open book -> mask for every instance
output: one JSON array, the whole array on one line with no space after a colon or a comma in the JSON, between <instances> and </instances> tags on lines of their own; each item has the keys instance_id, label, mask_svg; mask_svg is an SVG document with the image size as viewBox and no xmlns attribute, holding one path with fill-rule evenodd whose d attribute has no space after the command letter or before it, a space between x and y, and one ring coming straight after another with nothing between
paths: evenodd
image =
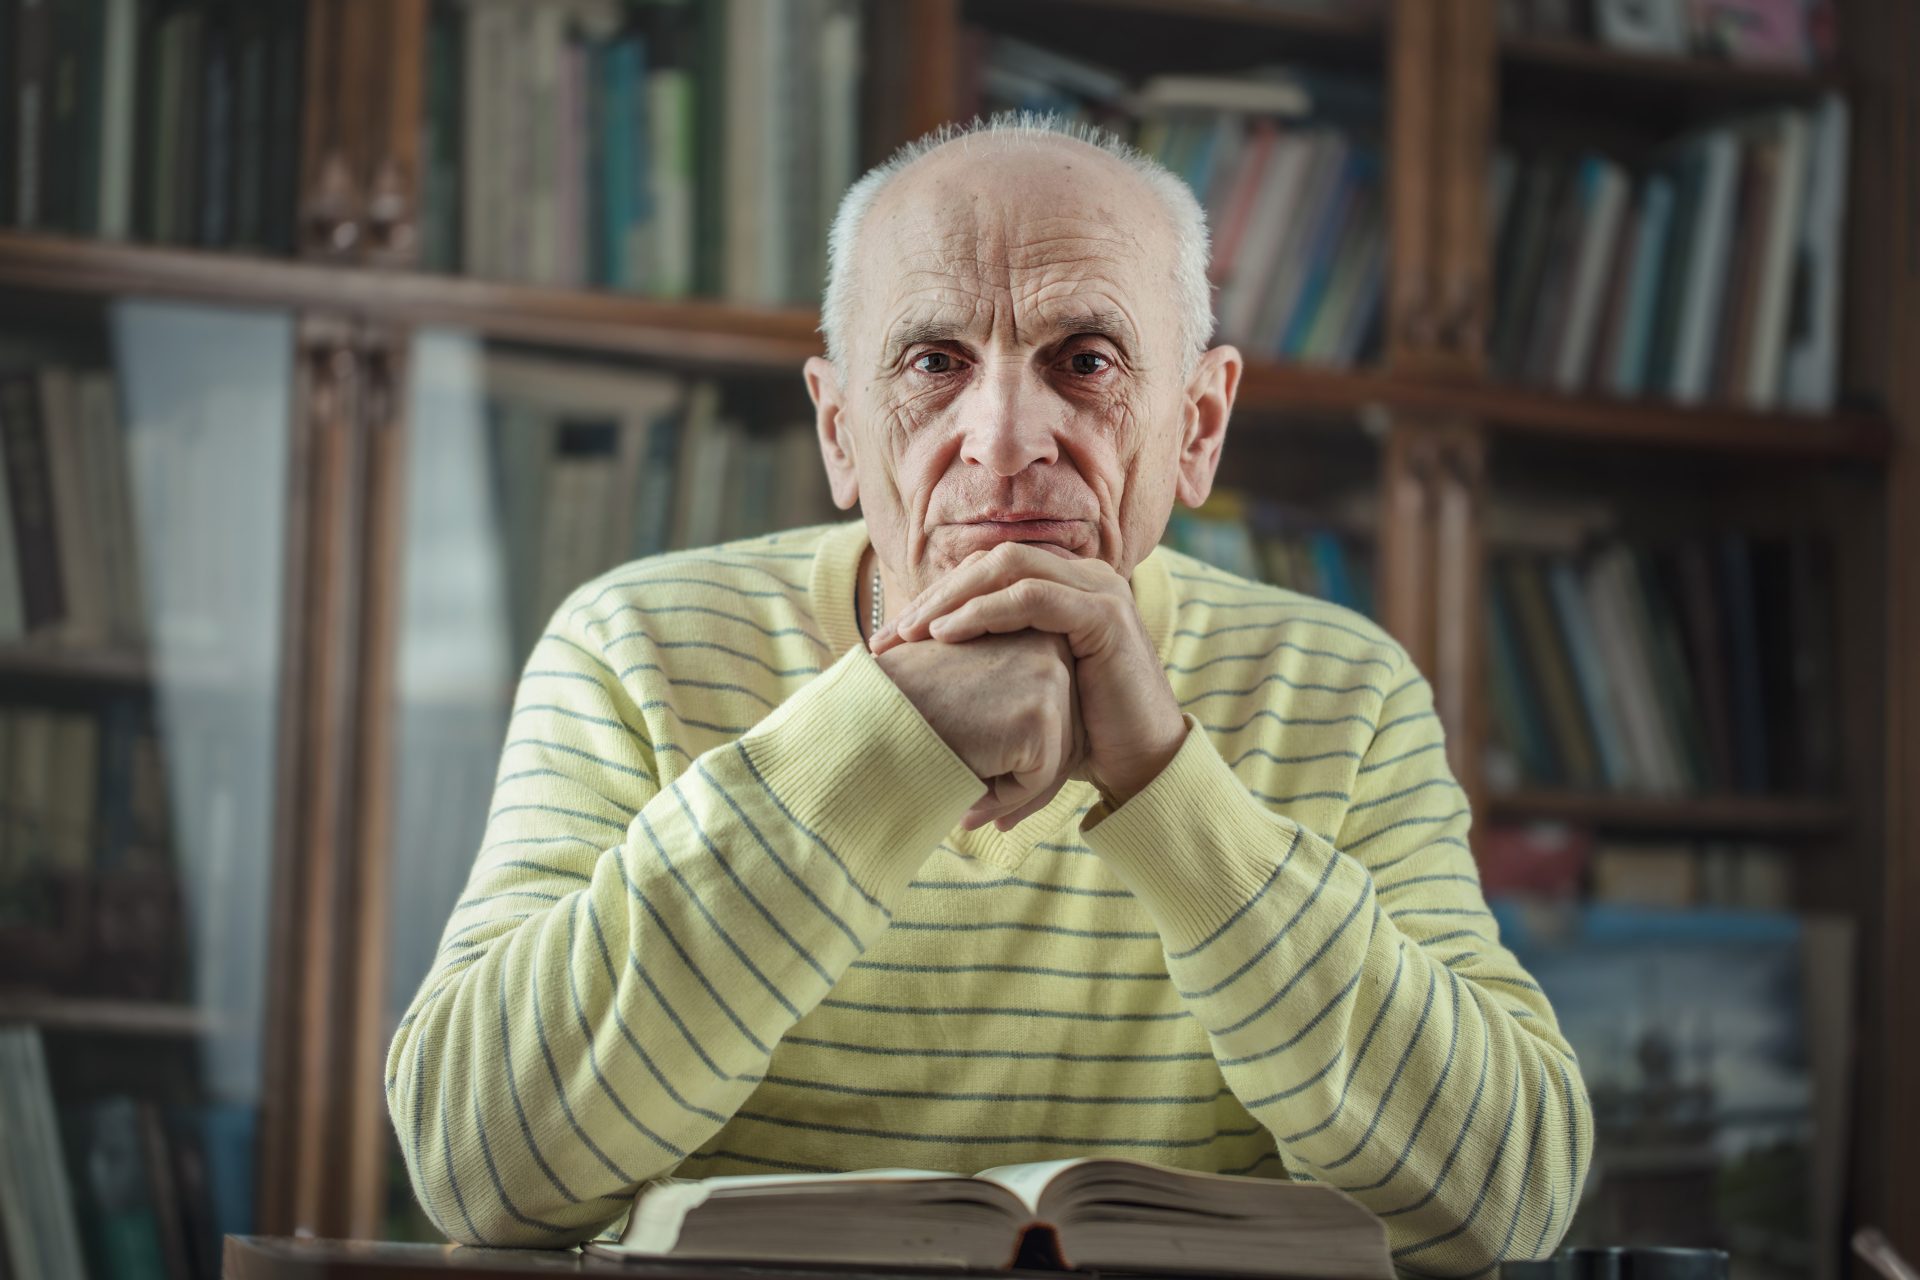
<instances>
[{"instance_id":1,"label":"open book","mask_svg":"<svg viewBox=\"0 0 1920 1280\"><path fill-rule=\"evenodd\" d=\"M909 1170L873 1170L842 1174L745 1176L653 1183L640 1193L621 1241L588 1245L591 1252L623 1258L675 1257L738 1261L1006 1269L1020 1263L1090 1269L1301 1277L1313 1280L1393 1280L1385 1224L1344 1193L1323 1185L1182 1171L1124 1159L1071 1159L994 1168L973 1177Z\"/></svg>"}]
</instances>

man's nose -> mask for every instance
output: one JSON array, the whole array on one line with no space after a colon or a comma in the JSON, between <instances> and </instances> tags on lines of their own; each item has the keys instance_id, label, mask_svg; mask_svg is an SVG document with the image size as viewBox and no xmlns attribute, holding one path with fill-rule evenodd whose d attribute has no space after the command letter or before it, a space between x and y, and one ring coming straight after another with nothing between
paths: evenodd
<instances>
[{"instance_id":1,"label":"man's nose","mask_svg":"<svg viewBox=\"0 0 1920 1280\"><path fill-rule=\"evenodd\" d=\"M1058 461L1059 449L1055 431L1058 408L1039 375L1012 362L996 362L988 367L967 391L961 455L965 462L990 469L997 476L1010 479L1031 466Z\"/></svg>"}]
</instances>

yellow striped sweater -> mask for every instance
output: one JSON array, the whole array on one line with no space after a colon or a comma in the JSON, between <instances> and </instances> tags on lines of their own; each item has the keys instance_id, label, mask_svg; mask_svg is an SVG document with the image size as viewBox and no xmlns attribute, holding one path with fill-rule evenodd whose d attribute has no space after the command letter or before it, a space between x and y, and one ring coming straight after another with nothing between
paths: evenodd
<instances>
[{"instance_id":1,"label":"yellow striped sweater","mask_svg":"<svg viewBox=\"0 0 1920 1280\"><path fill-rule=\"evenodd\" d=\"M1008 833L956 829L981 787L859 643L854 583L867 532L856 522L635 562L582 587L561 607L530 657L516 697L483 846L432 967L399 1027L386 1064L391 1115L421 1203L451 1238L498 1245L575 1243L619 1222L638 1183L660 1176L893 1166L960 1170L1079 1154L1125 1155L1180 1167L1333 1183L1384 1216L1401 1269L1457 1277L1549 1251L1565 1231L1585 1174L1593 1129L1582 1079L1544 996L1497 939L1468 848L1469 807L1447 768L1429 686L1390 637L1355 613L1157 550L1133 574L1133 593L1191 728L1185 745L1157 781L1110 815L1083 782Z\"/></svg>"}]
</instances>

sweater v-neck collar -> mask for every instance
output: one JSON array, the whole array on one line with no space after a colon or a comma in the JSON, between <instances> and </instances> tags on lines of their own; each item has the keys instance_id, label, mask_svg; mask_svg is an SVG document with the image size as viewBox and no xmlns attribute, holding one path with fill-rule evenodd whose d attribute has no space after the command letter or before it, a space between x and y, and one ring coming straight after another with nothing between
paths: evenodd
<instances>
[{"instance_id":1,"label":"sweater v-neck collar","mask_svg":"<svg viewBox=\"0 0 1920 1280\"><path fill-rule=\"evenodd\" d=\"M809 581L814 616L833 658L862 643L857 610L857 580L860 563L870 541L864 521L856 520L830 527L818 546ZM1003 833L989 825L972 832L952 831L944 848L1007 870L1015 869L1039 843L1078 843L1078 817L1100 802L1096 787L1086 781L1070 781L1045 808ZM1166 663L1171 638L1174 607L1172 584L1164 557L1158 547L1136 567L1130 583L1136 603L1161 662Z\"/></svg>"}]
</instances>

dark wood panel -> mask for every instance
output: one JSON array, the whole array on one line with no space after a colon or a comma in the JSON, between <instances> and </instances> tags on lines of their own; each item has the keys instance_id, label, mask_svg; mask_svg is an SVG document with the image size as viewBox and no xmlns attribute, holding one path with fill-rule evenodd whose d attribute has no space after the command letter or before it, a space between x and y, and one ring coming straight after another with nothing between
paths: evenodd
<instances>
[{"instance_id":1,"label":"dark wood panel","mask_svg":"<svg viewBox=\"0 0 1920 1280\"><path fill-rule=\"evenodd\" d=\"M1614 832L1754 835L1772 839L1829 835L1848 826L1850 814L1844 802L1818 797L1781 797L1730 795L1665 797L1599 792L1541 790L1488 794L1486 814L1494 821L1541 820L1572 822Z\"/></svg>"}]
</instances>

